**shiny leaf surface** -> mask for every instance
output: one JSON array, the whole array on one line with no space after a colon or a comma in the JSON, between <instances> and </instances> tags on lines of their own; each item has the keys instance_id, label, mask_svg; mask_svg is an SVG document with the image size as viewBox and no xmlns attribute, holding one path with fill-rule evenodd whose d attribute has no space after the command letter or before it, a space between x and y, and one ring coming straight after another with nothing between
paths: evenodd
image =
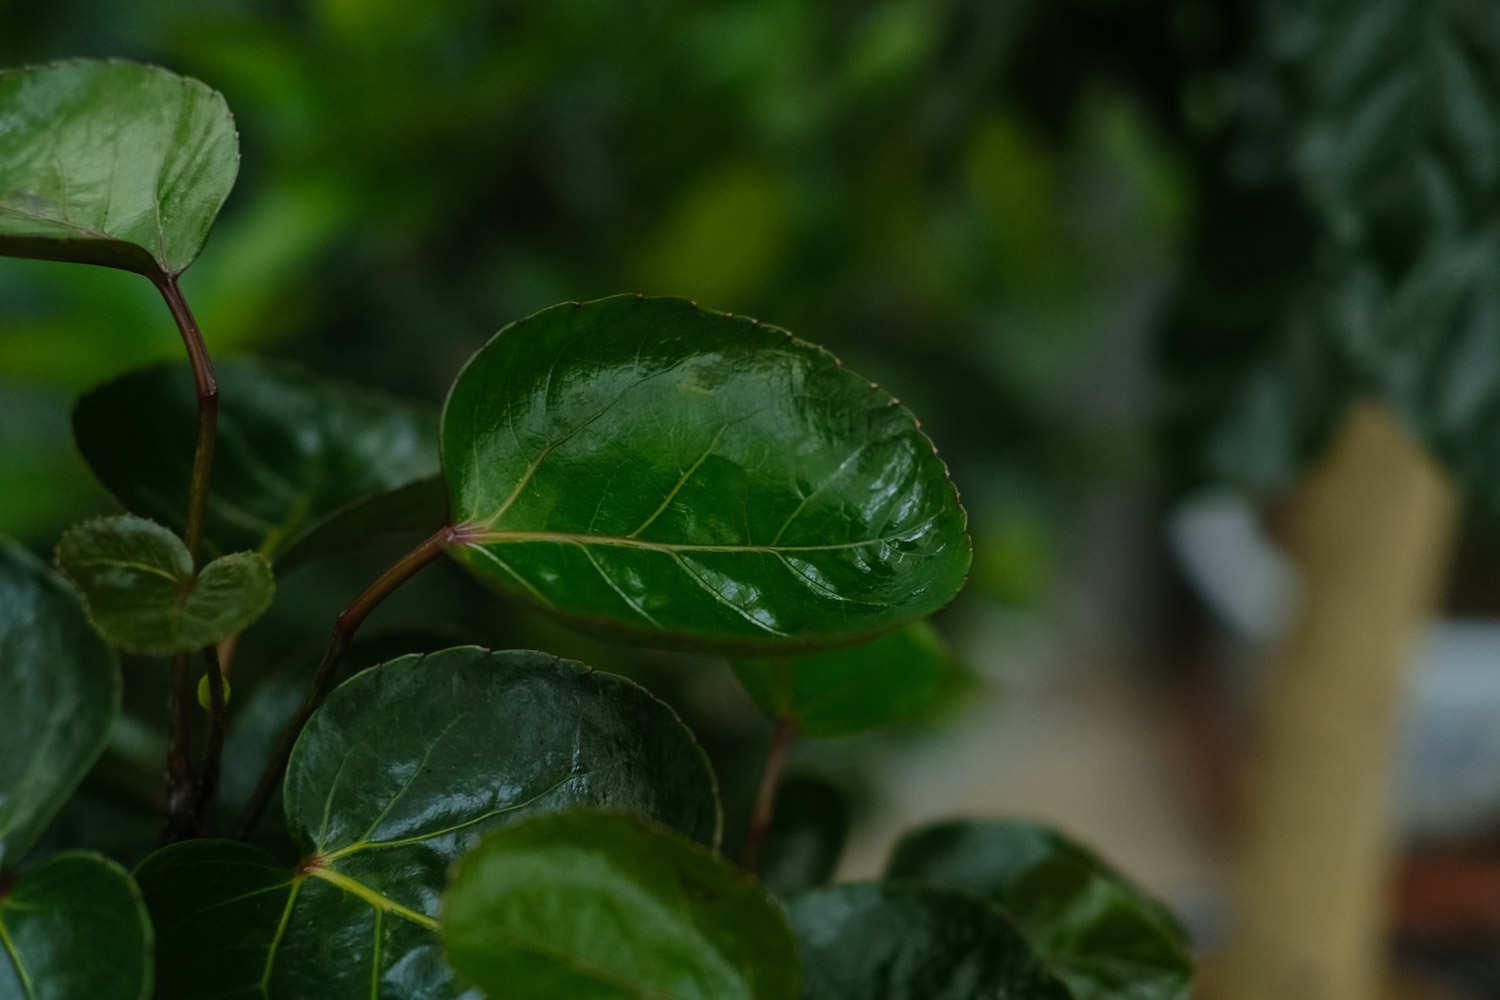
<instances>
[{"instance_id":1,"label":"shiny leaf surface","mask_svg":"<svg viewBox=\"0 0 1500 1000\"><path fill-rule=\"evenodd\" d=\"M938 633L927 623L917 623L862 645L782 657L736 660L732 665L739 680L760 709L772 719L793 721L800 733L814 737L841 736L914 718L936 701L955 672L954 664Z\"/></svg>"},{"instance_id":2,"label":"shiny leaf surface","mask_svg":"<svg viewBox=\"0 0 1500 1000\"><path fill-rule=\"evenodd\" d=\"M209 561L195 576L192 559L181 539L160 524L131 515L91 520L68 529L57 544L57 564L82 591L90 620L112 644L132 652L159 655L191 652L216 643L243 630L266 610L274 596L275 582L268 563L258 553L234 553Z\"/></svg>"},{"instance_id":3,"label":"shiny leaf surface","mask_svg":"<svg viewBox=\"0 0 1500 1000\"><path fill-rule=\"evenodd\" d=\"M494 832L460 862L442 905L442 934L449 958L462 975L491 996L605 998L665 997L674 1000L789 1000L797 995L796 949L780 909L752 877L697 844L635 817L588 808L531 819Z\"/></svg>"},{"instance_id":4,"label":"shiny leaf surface","mask_svg":"<svg viewBox=\"0 0 1500 1000\"><path fill-rule=\"evenodd\" d=\"M165 848L144 861L137 875L159 929L162 997L208 997L266 986L269 997L365 997L377 983L382 997L446 998L460 995L433 933L439 897L451 865L490 828L528 813L585 804L635 810L709 844L716 842L719 820L714 780L703 752L671 710L632 682L540 653L459 647L424 656L403 657L360 673L336 689L299 737L283 788L287 825L304 859L293 868L252 847L223 841L193 841Z\"/></svg>"},{"instance_id":5,"label":"shiny leaf surface","mask_svg":"<svg viewBox=\"0 0 1500 1000\"><path fill-rule=\"evenodd\" d=\"M0 537L0 869L14 866L41 834L103 750L120 703L120 675L113 655L88 624L75 593L58 575L17 544Z\"/></svg>"},{"instance_id":6,"label":"shiny leaf surface","mask_svg":"<svg viewBox=\"0 0 1500 1000\"><path fill-rule=\"evenodd\" d=\"M0 899L0 1000L146 1000L152 993L152 928L139 892L130 875L116 863L100 855L82 852L62 853L27 871Z\"/></svg>"},{"instance_id":7,"label":"shiny leaf surface","mask_svg":"<svg viewBox=\"0 0 1500 1000\"><path fill-rule=\"evenodd\" d=\"M442 416L443 461L453 517L464 536L451 554L492 586L588 627L631 633L650 641L736 650L854 642L946 605L962 585L970 560L965 515L943 464L907 409L818 348L748 319L705 311L683 300L619 297L546 309L501 331L472 358L453 385Z\"/></svg>"},{"instance_id":8,"label":"shiny leaf surface","mask_svg":"<svg viewBox=\"0 0 1500 1000\"><path fill-rule=\"evenodd\" d=\"M75 60L0 72L0 254L102 264L154 276L179 274L196 258L237 174L239 156L236 128L222 97L205 85L156 67L116 60Z\"/></svg>"},{"instance_id":9,"label":"shiny leaf surface","mask_svg":"<svg viewBox=\"0 0 1500 1000\"><path fill-rule=\"evenodd\" d=\"M435 421L428 413L384 395L316 379L291 367L231 359L216 365L222 401L205 536L218 551L252 549L284 565L359 543L352 535L373 536L383 532L410 532L418 540L441 525L446 508L440 489L412 492L412 485L437 473ZM191 372L178 363L134 371L92 391L79 400L73 419L77 446L97 477L127 509L180 529L183 525L195 444L196 400Z\"/></svg>"},{"instance_id":10,"label":"shiny leaf surface","mask_svg":"<svg viewBox=\"0 0 1500 1000\"><path fill-rule=\"evenodd\" d=\"M916 881L980 894L1012 915L1036 949L1081 1000L1097 1000L1127 996L1144 1000L1176 1000L1187 997L1192 970L1185 934L1171 913L1086 849L1050 829L1030 823L993 821L951 821L928 826L907 834L896 847L886 873L887 878Z\"/></svg>"},{"instance_id":11,"label":"shiny leaf surface","mask_svg":"<svg viewBox=\"0 0 1500 1000\"><path fill-rule=\"evenodd\" d=\"M997 1000L1074 1000L1065 986L1054 977L1003 913L976 897L959 892L920 886L860 883L817 889L791 899L787 911L799 944L804 972L802 996L807 1000L845 1000L868 997L886 1000L971 1000L977 996Z\"/></svg>"}]
</instances>

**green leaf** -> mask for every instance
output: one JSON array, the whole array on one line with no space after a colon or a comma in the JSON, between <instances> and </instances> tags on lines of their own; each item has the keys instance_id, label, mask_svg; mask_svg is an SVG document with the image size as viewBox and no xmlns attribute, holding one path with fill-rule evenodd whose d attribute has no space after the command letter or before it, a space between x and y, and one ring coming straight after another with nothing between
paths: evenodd
<instances>
[{"instance_id":1,"label":"green leaf","mask_svg":"<svg viewBox=\"0 0 1500 1000\"><path fill-rule=\"evenodd\" d=\"M781 781L776 793L773 820L759 855L758 874L767 887L779 896L785 896L826 883L832 879L847 840L851 823L851 807L842 789L822 779L792 774Z\"/></svg>"},{"instance_id":2,"label":"green leaf","mask_svg":"<svg viewBox=\"0 0 1500 1000\"><path fill-rule=\"evenodd\" d=\"M69 852L57 855L27 872L7 891L0 889L0 1000L145 1000L152 995L152 928L136 884L122 867L101 855L83 852Z\"/></svg>"},{"instance_id":3,"label":"green leaf","mask_svg":"<svg viewBox=\"0 0 1500 1000\"><path fill-rule=\"evenodd\" d=\"M1171 913L1086 849L1045 827L1019 821L957 821L940 822L906 834L896 846L885 876L975 892L1004 908L1018 923L1030 941L1081 1000L1102 1000L1126 995L1147 1000L1186 998L1193 969L1185 934Z\"/></svg>"},{"instance_id":4,"label":"green leaf","mask_svg":"<svg viewBox=\"0 0 1500 1000\"><path fill-rule=\"evenodd\" d=\"M974 896L954 891L920 886L856 883L817 889L791 899L787 912L799 944L804 972L802 997L806 1000L844 1000L867 997L889 1000L969 1000L978 996L998 1000L1074 1000L1069 992L1050 972L1002 912Z\"/></svg>"},{"instance_id":5,"label":"green leaf","mask_svg":"<svg viewBox=\"0 0 1500 1000\"><path fill-rule=\"evenodd\" d=\"M406 656L360 673L336 689L299 737L283 787L287 826L303 858L295 865L281 864L256 848L223 841L194 841L165 848L144 861L137 874L159 931L163 997L208 997L266 986L270 997L367 995L377 982L383 997L458 997L432 930L448 869L487 829L526 814L582 803L644 813L710 845L718 840L719 812L714 780L704 753L671 710L632 682L541 653L460 647L424 656Z\"/></svg>"},{"instance_id":6,"label":"green leaf","mask_svg":"<svg viewBox=\"0 0 1500 1000\"><path fill-rule=\"evenodd\" d=\"M35 842L105 748L111 723L120 709L121 685L116 659L87 623L75 593L56 573L15 543L0 537L0 869L14 865Z\"/></svg>"},{"instance_id":7,"label":"green leaf","mask_svg":"<svg viewBox=\"0 0 1500 1000\"><path fill-rule=\"evenodd\" d=\"M915 718L937 701L956 672L954 663L937 632L927 623L917 623L862 645L785 657L736 660L732 665L739 680L759 708L772 719L793 722L801 734L814 737L840 736Z\"/></svg>"},{"instance_id":8,"label":"green leaf","mask_svg":"<svg viewBox=\"0 0 1500 1000\"><path fill-rule=\"evenodd\" d=\"M275 584L269 564L257 553L234 553L210 561L195 576L192 559L182 541L166 527L140 517L127 515L92 520L67 529L57 546L57 564L82 590L90 619L110 643L132 652L161 655L190 652L213 645L243 630L266 610L274 596Z\"/></svg>"},{"instance_id":9,"label":"green leaf","mask_svg":"<svg viewBox=\"0 0 1500 1000\"><path fill-rule=\"evenodd\" d=\"M235 125L222 97L207 86L156 67L115 60L76 60L0 72L0 251L4 255L101 264L157 277L178 275L195 260L236 177L239 157Z\"/></svg>"},{"instance_id":10,"label":"green leaf","mask_svg":"<svg viewBox=\"0 0 1500 1000\"><path fill-rule=\"evenodd\" d=\"M965 515L943 464L907 409L824 351L753 320L703 310L683 300L621 296L553 307L505 328L471 359L452 387L442 418L443 467L458 537L449 552L488 584L584 626L631 634L649 641L742 651L852 642L920 617L946 604L961 588L970 560Z\"/></svg>"},{"instance_id":11,"label":"green leaf","mask_svg":"<svg viewBox=\"0 0 1500 1000\"><path fill-rule=\"evenodd\" d=\"M442 906L442 931L448 957L460 974L491 996L598 998L666 997L675 1000L790 1000L797 995L797 958L784 915L753 878L703 847L636 817L588 808L530 819L494 832L460 862Z\"/></svg>"},{"instance_id":12,"label":"green leaf","mask_svg":"<svg viewBox=\"0 0 1500 1000\"><path fill-rule=\"evenodd\" d=\"M291 367L228 359L216 365L222 401L205 535L218 551L253 549L284 566L388 531L427 536L443 522L447 504L438 485L414 485L437 474L435 419L424 411L378 393L321 381ZM73 418L77 446L97 477L127 509L179 529L183 526L194 452L197 404L191 372L179 364L143 368L93 390L78 401Z\"/></svg>"}]
</instances>

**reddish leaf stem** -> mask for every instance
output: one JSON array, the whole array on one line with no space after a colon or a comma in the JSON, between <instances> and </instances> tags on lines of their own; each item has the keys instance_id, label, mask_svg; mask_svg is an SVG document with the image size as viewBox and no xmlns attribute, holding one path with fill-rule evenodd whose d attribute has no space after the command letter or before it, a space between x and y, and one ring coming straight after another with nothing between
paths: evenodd
<instances>
[{"instance_id":1,"label":"reddish leaf stem","mask_svg":"<svg viewBox=\"0 0 1500 1000\"><path fill-rule=\"evenodd\" d=\"M238 834L242 839L252 834L283 775L298 735L331 689L337 666L352 637L369 614L393 591L441 553L444 546L459 537L460 529L445 525L385 570L337 616L329 641L302 702L282 732L276 749L262 774L241 819Z\"/></svg>"},{"instance_id":2,"label":"reddish leaf stem","mask_svg":"<svg viewBox=\"0 0 1500 1000\"><path fill-rule=\"evenodd\" d=\"M743 866L752 872L756 871L760 853L774 817L775 799L788 752L797 735L796 725L790 719L782 719L777 724L770 742L743 848Z\"/></svg>"},{"instance_id":3,"label":"reddish leaf stem","mask_svg":"<svg viewBox=\"0 0 1500 1000\"><path fill-rule=\"evenodd\" d=\"M167 755L167 824L162 836L162 843L172 843L192 836L194 824L194 772L192 757L191 677L186 653L172 657L168 702L169 736Z\"/></svg>"},{"instance_id":4,"label":"reddish leaf stem","mask_svg":"<svg viewBox=\"0 0 1500 1000\"><path fill-rule=\"evenodd\" d=\"M184 541L196 564L205 515L215 442L219 399L213 365L198 325L186 301L182 295L175 276L160 276L154 280L177 325L193 371L198 410L198 427L190 485L184 537Z\"/></svg>"}]
</instances>

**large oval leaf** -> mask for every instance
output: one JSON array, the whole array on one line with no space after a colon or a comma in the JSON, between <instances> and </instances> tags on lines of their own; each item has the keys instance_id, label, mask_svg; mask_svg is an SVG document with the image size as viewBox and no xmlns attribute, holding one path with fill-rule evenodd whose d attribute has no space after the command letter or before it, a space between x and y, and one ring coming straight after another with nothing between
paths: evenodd
<instances>
[{"instance_id":1,"label":"large oval leaf","mask_svg":"<svg viewBox=\"0 0 1500 1000\"><path fill-rule=\"evenodd\" d=\"M448 956L460 973L490 996L697 1000L790 1000L797 995L796 951L782 912L753 878L703 847L636 817L587 808L535 818L498 830L462 860L442 904L442 933Z\"/></svg>"},{"instance_id":2,"label":"large oval leaf","mask_svg":"<svg viewBox=\"0 0 1500 1000\"><path fill-rule=\"evenodd\" d=\"M73 591L62 579L19 545L0 537L0 869L14 865L40 835L103 750L121 700L120 677L114 656L90 627Z\"/></svg>"},{"instance_id":3,"label":"large oval leaf","mask_svg":"<svg viewBox=\"0 0 1500 1000\"><path fill-rule=\"evenodd\" d=\"M429 413L381 394L321 381L288 366L227 359L216 365L222 400L205 532L216 551L255 550L276 562L295 548L303 559L323 550L317 536L334 531L336 545L349 545L351 538L336 535L341 513L358 519L357 531L369 538L386 531L411 532L419 539L440 526L447 506L439 487L415 492L398 489L437 475L436 421ZM97 477L127 509L181 529L194 455L196 400L191 373L180 365L163 365L135 371L91 391L79 400L73 415L76 444Z\"/></svg>"},{"instance_id":4,"label":"large oval leaf","mask_svg":"<svg viewBox=\"0 0 1500 1000\"><path fill-rule=\"evenodd\" d=\"M1068 990L1051 973L1003 913L976 897L952 890L862 882L813 890L791 899L787 911L800 947L804 972L804 1000L843 1000L878 997L887 1000L1074 1000Z\"/></svg>"},{"instance_id":5,"label":"large oval leaf","mask_svg":"<svg viewBox=\"0 0 1500 1000\"><path fill-rule=\"evenodd\" d=\"M160 277L178 275L197 257L215 217L234 184L239 162L237 131L223 98L207 86L156 67L115 60L77 60L0 72L0 254L100 264Z\"/></svg>"},{"instance_id":6,"label":"large oval leaf","mask_svg":"<svg viewBox=\"0 0 1500 1000\"><path fill-rule=\"evenodd\" d=\"M742 685L763 712L775 720L792 722L802 734L818 738L845 735L914 718L933 705L958 675L956 666L938 633L927 623L917 623L862 645L782 657L736 660L732 665Z\"/></svg>"},{"instance_id":7,"label":"large oval leaf","mask_svg":"<svg viewBox=\"0 0 1500 1000\"><path fill-rule=\"evenodd\" d=\"M1048 828L1029 823L1001 821L945 821L906 834L895 848L886 877L976 892L1005 909L1080 1000L1102 1000L1124 996L1146 1000L1176 1000L1187 996L1193 968L1185 934L1170 912L1089 851Z\"/></svg>"},{"instance_id":8,"label":"large oval leaf","mask_svg":"<svg viewBox=\"0 0 1500 1000\"><path fill-rule=\"evenodd\" d=\"M139 892L130 875L116 863L95 853L71 852L58 855L26 872L8 891L0 890L0 1000L145 1000L152 995L152 928Z\"/></svg>"},{"instance_id":9,"label":"large oval leaf","mask_svg":"<svg viewBox=\"0 0 1500 1000\"><path fill-rule=\"evenodd\" d=\"M550 308L504 329L473 357L453 385L442 416L443 465L459 539L450 552L492 586L584 625L632 633L656 641L729 649L749 649L855 641L929 613L950 601L964 582L970 559L965 515L941 461L907 409L820 349L753 320L705 311L683 300L619 297Z\"/></svg>"},{"instance_id":10,"label":"large oval leaf","mask_svg":"<svg viewBox=\"0 0 1500 1000\"><path fill-rule=\"evenodd\" d=\"M193 560L182 540L162 525L133 515L94 519L68 529L57 544L57 564L82 591L90 620L111 643L128 651L157 655L191 652L218 643L243 630L264 612L274 597L275 583L268 563L258 553L234 553L214 559L195 572Z\"/></svg>"},{"instance_id":11,"label":"large oval leaf","mask_svg":"<svg viewBox=\"0 0 1500 1000\"><path fill-rule=\"evenodd\" d=\"M376 982L383 997L444 998L460 995L431 932L448 869L489 828L525 814L579 803L612 806L648 815L706 843L715 843L720 820L714 780L704 753L672 711L634 683L541 653L460 647L424 656L408 656L365 671L338 687L302 731L283 786L287 826L304 857L294 868L244 844L198 840L165 848L144 861L137 874L159 930L163 998L217 996L263 984L272 998L367 996Z\"/></svg>"}]
</instances>

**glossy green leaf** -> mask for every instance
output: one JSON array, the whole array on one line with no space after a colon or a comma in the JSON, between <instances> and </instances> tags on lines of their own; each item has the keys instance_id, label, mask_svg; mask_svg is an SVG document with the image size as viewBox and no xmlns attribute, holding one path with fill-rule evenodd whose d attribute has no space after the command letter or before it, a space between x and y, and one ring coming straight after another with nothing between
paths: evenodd
<instances>
[{"instance_id":1,"label":"glossy green leaf","mask_svg":"<svg viewBox=\"0 0 1500 1000\"><path fill-rule=\"evenodd\" d=\"M1186 936L1171 913L1086 849L1050 829L1030 823L999 821L948 821L909 832L896 846L885 876L980 893L1014 917L1030 941L1081 1000L1098 1000L1127 996L1141 1000L1176 1000L1187 997L1192 969Z\"/></svg>"},{"instance_id":2,"label":"glossy green leaf","mask_svg":"<svg viewBox=\"0 0 1500 1000\"><path fill-rule=\"evenodd\" d=\"M732 665L739 680L760 709L771 719L793 722L801 734L814 737L839 736L911 719L934 705L957 670L939 634L927 623L917 623L862 645L782 657L736 660Z\"/></svg>"},{"instance_id":3,"label":"glossy green leaf","mask_svg":"<svg viewBox=\"0 0 1500 1000\"><path fill-rule=\"evenodd\" d=\"M159 931L162 998L220 996L265 985L269 998L368 996L374 983L384 998L447 998L459 995L433 933L439 898L449 867L491 827L530 813L583 803L643 813L705 843L716 843L719 815L714 780L704 753L671 710L632 682L541 653L459 647L424 656L403 657L358 674L335 690L298 739L283 788L287 825L303 858L294 868L244 844L199 840L165 848L144 861L137 874Z\"/></svg>"},{"instance_id":4,"label":"glossy green leaf","mask_svg":"<svg viewBox=\"0 0 1500 1000\"><path fill-rule=\"evenodd\" d=\"M636 817L587 808L530 819L494 832L460 862L442 905L442 933L448 956L459 973L490 996L563 997L592 1000L658 997L674 1000L792 1000L798 980L795 946L781 910L751 876L695 843Z\"/></svg>"},{"instance_id":5,"label":"glossy green leaf","mask_svg":"<svg viewBox=\"0 0 1500 1000\"><path fill-rule=\"evenodd\" d=\"M412 533L418 540L441 525L447 506L439 488L413 486L437 473L435 421L428 413L381 394L318 380L291 367L231 359L216 365L222 400L205 536L218 551L255 550L283 566L387 532ZM183 526L195 445L196 399L191 372L178 363L141 369L101 386L81 398L73 415L76 444L97 477L127 509L179 529Z\"/></svg>"},{"instance_id":6,"label":"glossy green leaf","mask_svg":"<svg viewBox=\"0 0 1500 1000\"><path fill-rule=\"evenodd\" d=\"M734 650L768 649L855 641L920 617L947 603L961 588L970 560L965 514L943 464L907 409L824 351L753 320L705 311L683 300L620 296L547 309L504 329L471 359L452 387L443 415L442 452L453 518L462 535L450 553L488 584L587 627L630 633L649 641Z\"/></svg>"},{"instance_id":7,"label":"glossy green leaf","mask_svg":"<svg viewBox=\"0 0 1500 1000\"><path fill-rule=\"evenodd\" d=\"M768 888L781 897L827 883L833 877L847 840L851 824L851 806L843 790L823 779L800 775L790 775L782 780L776 792L773 820L759 854L758 875Z\"/></svg>"},{"instance_id":8,"label":"glossy green leaf","mask_svg":"<svg viewBox=\"0 0 1500 1000\"><path fill-rule=\"evenodd\" d=\"M151 925L136 884L121 866L98 854L67 851L29 870L6 891L0 889L0 1000L145 1000L152 995L153 958Z\"/></svg>"},{"instance_id":9,"label":"glossy green leaf","mask_svg":"<svg viewBox=\"0 0 1500 1000\"><path fill-rule=\"evenodd\" d=\"M195 575L191 557L181 539L160 524L132 515L95 519L72 527L60 538L56 553L58 565L82 591L90 620L111 643L128 651L156 655L192 652L219 642L243 630L266 610L274 596L275 584L269 564L257 553L233 553L210 561Z\"/></svg>"},{"instance_id":10,"label":"glossy green leaf","mask_svg":"<svg viewBox=\"0 0 1500 1000\"><path fill-rule=\"evenodd\" d=\"M804 972L802 997L806 1000L844 1000L879 997L884 1000L1073 1000L1067 988L1055 978L1003 912L976 897L956 891L922 886L858 883L813 890L791 899L787 912L799 945Z\"/></svg>"},{"instance_id":11,"label":"glossy green leaf","mask_svg":"<svg viewBox=\"0 0 1500 1000\"><path fill-rule=\"evenodd\" d=\"M223 97L203 84L156 67L116 60L75 60L0 72L0 254L107 265L155 276L176 276L194 261L236 177L239 157L236 129Z\"/></svg>"},{"instance_id":12,"label":"glossy green leaf","mask_svg":"<svg viewBox=\"0 0 1500 1000\"><path fill-rule=\"evenodd\" d=\"M0 869L14 866L39 836L103 751L122 696L116 659L87 623L75 592L54 572L16 543L0 537Z\"/></svg>"}]
</instances>

